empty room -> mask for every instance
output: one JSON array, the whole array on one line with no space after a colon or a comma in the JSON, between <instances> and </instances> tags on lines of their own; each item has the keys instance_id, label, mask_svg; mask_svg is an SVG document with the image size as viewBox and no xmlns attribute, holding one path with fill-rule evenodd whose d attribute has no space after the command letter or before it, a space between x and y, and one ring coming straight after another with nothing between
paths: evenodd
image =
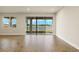
<instances>
[{"instance_id":1,"label":"empty room","mask_svg":"<svg viewBox=\"0 0 79 59\"><path fill-rule=\"evenodd\" d=\"M73 6L0 6L0 52L78 52L79 50L79 7Z\"/></svg>"}]
</instances>

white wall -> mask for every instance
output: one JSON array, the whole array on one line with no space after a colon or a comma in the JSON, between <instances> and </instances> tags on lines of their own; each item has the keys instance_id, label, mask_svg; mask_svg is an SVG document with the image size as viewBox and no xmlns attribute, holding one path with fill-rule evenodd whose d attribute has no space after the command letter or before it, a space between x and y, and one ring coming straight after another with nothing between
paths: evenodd
<instances>
[{"instance_id":1,"label":"white wall","mask_svg":"<svg viewBox=\"0 0 79 59\"><path fill-rule=\"evenodd\" d=\"M55 20L55 14L13 14L9 13L11 14L5 13L1 14L0 15L0 35L24 35L25 33L26 28L25 27L26 23L25 20L26 22L26 17L31 16L47 16L54 17L53 19ZM15 31L11 29L6 30L2 28L2 18L6 16L11 16L16 17L17 22L16 29ZM56 27L54 26L53 26L54 28ZM54 32L55 34L55 31Z\"/></svg>"},{"instance_id":2,"label":"white wall","mask_svg":"<svg viewBox=\"0 0 79 59\"><path fill-rule=\"evenodd\" d=\"M56 35L62 39L76 48L79 49L79 7L65 7L57 13L56 18Z\"/></svg>"}]
</instances>

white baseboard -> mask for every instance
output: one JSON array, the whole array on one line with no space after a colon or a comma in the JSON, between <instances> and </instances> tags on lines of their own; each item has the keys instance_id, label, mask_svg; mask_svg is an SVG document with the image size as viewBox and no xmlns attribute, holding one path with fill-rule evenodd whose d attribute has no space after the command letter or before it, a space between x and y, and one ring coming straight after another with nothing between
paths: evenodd
<instances>
[{"instance_id":1,"label":"white baseboard","mask_svg":"<svg viewBox=\"0 0 79 59\"><path fill-rule=\"evenodd\" d=\"M0 35L26 35L23 33L0 33Z\"/></svg>"},{"instance_id":2,"label":"white baseboard","mask_svg":"<svg viewBox=\"0 0 79 59\"><path fill-rule=\"evenodd\" d=\"M76 45L68 41L62 37L58 35L56 35L56 36L64 41L73 47L79 50L79 46Z\"/></svg>"}]
</instances>

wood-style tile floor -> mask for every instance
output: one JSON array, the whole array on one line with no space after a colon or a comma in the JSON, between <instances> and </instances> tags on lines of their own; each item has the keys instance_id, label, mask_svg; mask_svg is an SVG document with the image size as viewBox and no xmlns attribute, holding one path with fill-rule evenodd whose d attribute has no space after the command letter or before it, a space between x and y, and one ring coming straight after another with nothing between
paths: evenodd
<instances>
[{"instance_id":1,"label":"wood-style tile floor","mask_svg":"<svg viewBox=\"0 0 79 59\"><path fill-rule=\"evenodd\" d=\"M78 50L74 48L65 42L55 36L48 34L50 35L38 35L40 34L36 35L31 34L29 35L22 36L20 35L14 35L16 36L10 35L1 35L0 38L0 52L78 52Z\"/></svg>"}]
</instances>

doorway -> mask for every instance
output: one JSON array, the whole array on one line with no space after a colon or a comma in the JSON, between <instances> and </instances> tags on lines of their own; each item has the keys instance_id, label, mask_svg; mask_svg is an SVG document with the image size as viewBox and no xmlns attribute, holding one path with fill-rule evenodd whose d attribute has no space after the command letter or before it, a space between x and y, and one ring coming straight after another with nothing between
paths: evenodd
<instances>
[{"instance_id":1,"label":"doorway","mask_svg":"<svg viewBox=\"0 0 79 59\"><path fill-rule=\"evenodd\" d=\"M51 17L27 17L26 20L26 33L52 33L53 31L52 30L53 18Z\"/></svg>"}]
</instances>

